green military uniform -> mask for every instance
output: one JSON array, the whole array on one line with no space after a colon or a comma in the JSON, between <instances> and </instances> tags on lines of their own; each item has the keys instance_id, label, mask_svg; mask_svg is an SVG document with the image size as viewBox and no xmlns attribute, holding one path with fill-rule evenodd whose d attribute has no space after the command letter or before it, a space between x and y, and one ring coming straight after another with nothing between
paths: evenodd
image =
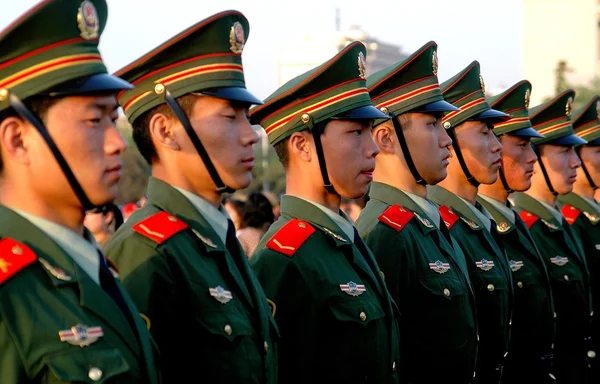
<instances>
[{"instance_id":1,"label":"green military uniform","mask_svg":"<svg viewBox=\"0 0 600 384\"><path fill-rule=\"evenodd\" d=\"M79 234L50 220L0 205L0 381L4 384L29 383L159 383L157 353L138 311L109 269L103 256L90 233ZM98 95L114 94L123 89L131 88L131 84L108 75L97 48L98 39L107 21L107 6L103 0L43 1L3 31L0 40L0 114L12 111L41 132L47 132L43 122L33 115L27 105L31 97L73 96L81 94ZM84 209L92 208L86 194L80 191L77 195ZM67 164L58 162L65 175L70 169ZM73 177L67 181L80 188L79 182ZM53 137L43 136L47 144L53 143ZM61 156L57 148L53 155Z\"/></svg>"},{"instance_id":2,"label":"green military uniform","mask_svg":"<svg viewBox=\"0 0 600 384\"><path fill-rule=\"evenodd\" d=\"M515 295L511 338L503 380L506 383L553 383L552 364L555 323L552 293L547 269L524 223L512 208L509 203L505 204L480 192L476 200L490 212L494 220L512 271ZM525 138L544 137L532 129L527 112L532 85L524 79L493 98L487 99L491 107L511 114L513 118L505 122L495 124L493 132L496 136L511 135ZM501 180L507 193L512 191L502 173Z\"/></svg>"},{"instance_id":3,"label":"green military uniform","mask_svg":"<svg viewBox=\"0 0 600 384\"><path fill-rule=\"evenodd\" d=\"M373 253L385 276L386 283L401 312L400 325L402 359L401 382L414 383L438 383L442 382L467 383L473 378L477 351L477 329L474 296L467 273L465 257L457 243L451 238L445 225L441 225L440 215L436 207L425 199L403 191L384 183L374 182L371 186L368 202L356 223L357 229ZM435 114L456 110L451 104L444 102L437 79L437 44L431 41L405 60L373 74L367 80L367 86L375 105L394 117L409 112L418 112ZM407 148L411 150L427 150L427 148Z\"/></svg>"},{"instance_id":4,"label":"green military uniform","mask_svg":"<svg viewBox=\"0 0 600 384\"><path fill-rule=\"evenodd\" d=\"M200 381L230 383L277 383L276 342L278 335L265 295L248 264L247 258L236 239L233 224L222 207L217 209L201 197L183 189L177 188L151 177L146 194L148 202L121 227L107 246L106 252L119 268L124 285L147 320L148 328L158 344L163 358L163 376L166 383L184 383ZM240 56L249 30L248 20L238 11L228 11L213 16L192 26L117 73L136 85L136 89L119 94L119 100L132 123L146 112L165 102L173 109L194 144L195 135L185 114L178 109L176 98L193 92L247 104L258 102L245 88ZM206 167L213 164L202 158Z\"/></svg>"},{"instance_id":5,"label":"green military uniform","mask_svg":"<svg viewBox=\"0 0 600 384\"><path fill-rule=\"evenodd\" d=\"M514 193L510 198L520 216L526 224L548 269L557 314L554 370L558 383L587 383L587 369L586 354L591 312L591 301L587 265L580 242L575 236L556 208L535 199L524 193ZM532 127L546 137L531 140L535 146L547 144L556 145L573 145L582 141L576 141L570 121L571 102L575 92L567 90L549 101L529 111ZM538 160L543 167L541 160L538 155Z\"/></svg>"},{"instance_id":6,"label":"green military uniform","mask_svg":"<svg viewBox=\"0 0 600 384\"><path fill-rule=\"evenodd\" d=\"M585 198L573 192L558 197L558 204L575 237L581 241L591 277L591 289L593 301L594 313L600 306L600 205L594 199ZM598 115L600 108L600 96L594 96L588 103L579 110L575 112L572 119L574 131L577 135L587 141L586 146L600 146L600 119ZM592 318L591 349L587 354L592 368L591 382L597 382L600 378L600 365L597 354L600 350L600 323L596 315ZM593 189L598 188L582 161L582 166L588 182Z\"/></svg>"},{"instance_id":7,"label":"green military uniform","mask_svg":"<svg viewBox=\"0 0 600 384\"><path fill-rule=\"evenodd\" d=\"M507 259L496 232L496 226L489 214L481 205L474 206L440 186L429 186L428 197L439 206L442 217L452 236L465 253L468 272L475 291L480 340L476 370L475 383L498 383L501 377L509 342L513 295L512 280ZM444 98L458 107L460 111L451 112L443 117L443 126L449 131L457 157L461 157L459 144L453 132L454 128L468 120L479 120L493 122L506 119L507 115L491 108L484 97L484 85L479 68L479 64L475 61L458 74L441 85ZM466 164L462 169L467 174Z\"/></svg>"},{"instance_id":8,"label":"green military uniform","mask_svg":"<svg viewBox=\"0 0 600 384\"><path fill-rule=\"evenodd\" d=\"M273 313L281 332L279 367L281 383L345 383L359 381L369 383L398 383L399 346L397 324L397 310L388 292L379 268L372 254L362 241L349 219L327 208L299 197L284 195L281 200L281 216L265 235L256 250L251 263L268 297L272 302ZM252 121L259 123L266 129L271 143L275 144L297 131L308 129L338 115L345 119L363 118L370 119L388 117L373 107L365 85L365 46L356 42L350 44L333 59L286 84L252 112Z\"/></svg>"}]
</instances>

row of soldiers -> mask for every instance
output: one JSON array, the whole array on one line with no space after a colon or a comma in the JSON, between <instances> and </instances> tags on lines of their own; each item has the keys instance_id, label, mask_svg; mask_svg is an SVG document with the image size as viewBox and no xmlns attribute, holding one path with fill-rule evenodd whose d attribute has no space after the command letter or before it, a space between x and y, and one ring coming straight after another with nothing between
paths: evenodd
<instances>
[{"instance_id":1,"label":"row of soldiers","mask_svg":"<svg viewBox=\"0 0 600 384\"><path fill-rule=\"evenodd\" d=\"M575 93L570 89L537 107L528 108L532 85L524 79L499 95L488 98L477 61L439 85L437 45L431 41L402 61L367 77L365 45L353 41L330 60L283 85L263 102L246 90L241 55L249 33L249 21L238 11L225 11L197 23L110 76L98 51L98 41L108 18L105 0L45 0L0 33L0 383L353 383L597 383L597 321L593 321L592 296L597 295L600 209L593 196L600 181L600 98L594 97L580 111L571 111ZM268 229L250 262L236 239L234 226L221 204L222 194L245 188L251 183L256 135L250 124L261 124L286 171L286 193L281 200L281 217ZM100 211L115 198L125 144L114 123L121 105L132 125L135 144L152 168L145 205L128 219L106 246L106 257L83 224L85 212ZM357 199L369 192L369 201L355 224L340 210L341 198Z\"/></svg>"}]
</instances>

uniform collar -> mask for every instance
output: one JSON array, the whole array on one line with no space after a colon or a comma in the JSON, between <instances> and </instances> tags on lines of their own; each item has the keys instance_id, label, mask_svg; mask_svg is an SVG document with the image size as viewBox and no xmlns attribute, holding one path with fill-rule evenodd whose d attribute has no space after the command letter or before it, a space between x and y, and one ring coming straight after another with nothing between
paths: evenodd
<instances>
[{"instance_id":1,"label":"uniform collar","mask_svg":"<svg viewBox=\"0 0 600 384\"><path fill-rule=\"evenodd\" d=\"M221 204L219 210L203 198L191 192L178 187L172 186L174 188L187 198L198 211L205 218L208 223L215 231L223 243L224 245L226 242L226 238L227 234L229 217Z\"/></svg>"},{"instance_id":2,"label":"uniform collar","mask_svg":"<svg viewBox=\"0 0 600 384\"><path fill-rule=\"evenodd\" d=\"M481 204L477 204L477 206L475 206L465 199L459 196L458 196L465 204L478 219L483 226L485 228L489 231L491 231L492 217L490 213Z\"/></svg>"},{"instance_id":3,"label":"uniform collar","mask_svg":"<svg viewBox=\"0 0 600 384\"><path fill-rule=\"evenodd\" d=\"M554 219L560 223L561 221L562 223L562 218L563 218L561 213L557 208L556 206L554 207L540 200L541 201L539 201L544 208L548 210L548 212L552 215Z\"/></svg>"},{"instance_id":4,"label":"uniform collar","mask_svg":"<svg viewBox=\"0 0 600 384\"><path fill-rule=\"evenodd\" d=\"M439 230L441 222L441 217L439 211L431 201L422 197L406 191L402 191L419 206L430 220L432 220Z\"/></svg>"},{"instance_id":5,"label":"uniform collar","mask_svg":"<svg viewBox=\"0 0 600 384\"><path fill-rule=\"evenodd\" d=\"M483 200L487 202L491 205L497 210L513 225L515 225L515 213L510 207L495 199L485 195L479 193L478 197Z\"/></svg>"},{"instance_id":6,"label":"uniform collar","mask_svg":"<svg viewBox=\"0 0 600 384\"><path fill-rule=\"evenodd\" d=\"M63 226L43 218L18 210L14 209L12 210L30 222L48 236L62 248L93 281L99 284L99 246L90 234L88 240L82 236Z\"/></svg>"},{"instance_id":7,"label":"uniform collar","mask_svg":"<svg viewBox=\"0 0 600 384\"><path fill-rule=\"evenodd\" d=\"M299 197L298 198L303 200L317 207L323 212L336 224L339 229L341 229L352 242L354 242L354 226L348 217L340 210L339 213L336 213L330 209L318 203Z\"/></svg>"}]
</instances>

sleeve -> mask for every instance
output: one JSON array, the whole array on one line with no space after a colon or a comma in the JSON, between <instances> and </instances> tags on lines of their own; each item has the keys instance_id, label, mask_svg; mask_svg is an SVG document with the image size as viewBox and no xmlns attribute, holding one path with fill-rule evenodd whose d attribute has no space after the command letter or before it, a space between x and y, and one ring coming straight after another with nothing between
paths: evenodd
<instances>
[{"instance_id":1,"label":"sleeve","mask_svg":"<svg viewBox=\"0 0 600 384\"><path fill-rule=\"evenodd\" d=\"M28 382L25 369L18 349L11 336L4 320L0 316L0 377L2 384L15 384Z\"/></svg>"},{"instance_id":2,"label":"sleeve","mask_svg":"<svg viewBox=\"0 0 600 384\"><path fill-rule=\"evenodd\" d=\"M317 356L319 324L317 304L311 294L311 290L297 264L289 257L264 249L256 254L250 261L259 281L263 288L267 297L271 302L274 318L279 328L281 337L278 344L279 382L289 384L299 384L319 382L319 372L313 371L316 364L311 361Z\"/></svg>"}]
</instances>

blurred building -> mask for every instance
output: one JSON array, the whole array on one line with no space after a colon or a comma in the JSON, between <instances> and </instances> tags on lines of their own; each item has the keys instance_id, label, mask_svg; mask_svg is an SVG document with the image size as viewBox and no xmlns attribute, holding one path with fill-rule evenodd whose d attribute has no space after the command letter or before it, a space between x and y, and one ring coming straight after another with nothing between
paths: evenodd
<instances>
[{"instance_id":1,"label":"blurred building","mask_svg":"<svg viewBox=\"0 0 600 384\"><path fill-rule=\"evenodd\" d=\"M561 61L566 62L567 70L566 80L571 84L584 84L600 74L600 0L524 0L523 77L532 83L531 106L539 104L546 98L554 95L556 84L556 69Z\"/></svg>"},{"instance_id":2,"label":"blurred building","mask_svg":"<svg viewBox=\"0 0 600 384\"><path fill-rule=\"evenodd\" d=\"M367 66L367 76L408 57L407 53L403 53L400 46L384 42L366 33L358 26L353 26L345 31L337 31L330 34L314 36L308 35L298 40L286 42L284 46L278 48L278 86L282 85L291 79L321 64L332 57L352 41L362 41L367 48L367 56L366 60Z\"/></svg>"}]
</instances>

